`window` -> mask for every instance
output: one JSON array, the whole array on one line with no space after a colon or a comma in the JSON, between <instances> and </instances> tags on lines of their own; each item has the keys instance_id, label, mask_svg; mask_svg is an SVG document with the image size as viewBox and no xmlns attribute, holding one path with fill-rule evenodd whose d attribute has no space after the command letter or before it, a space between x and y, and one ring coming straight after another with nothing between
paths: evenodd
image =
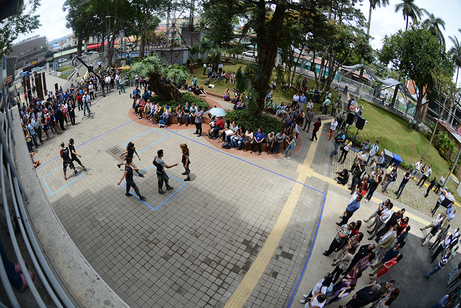
<instances>
[{"instance_id":1,"label":"window","mask_svg":"<svg viewBox=\"0 0 461 308\"><path fill-rule=\"evenodd\" d=\"M38 48L34 47L34 51L38 50L36 49Z\"/></svg>"},{"instance_id":2,"label":"window","mask_svg":"<svg viewBox=\"0 0 461 308\"><path fill-rule=\"evenodd\" d=\"M31 53L30 52L30 50L27 50L27 54Z\"/></svg>"}]
</instances>

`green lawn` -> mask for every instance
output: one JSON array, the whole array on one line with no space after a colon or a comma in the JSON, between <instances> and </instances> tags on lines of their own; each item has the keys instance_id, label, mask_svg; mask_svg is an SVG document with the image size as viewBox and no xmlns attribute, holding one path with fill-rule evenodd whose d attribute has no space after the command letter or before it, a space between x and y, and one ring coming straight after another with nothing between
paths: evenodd
<instances>
[{"instance_id":1,"label":"green lawn","mask_svg":"<svg viewBox=\"0 0 461 308\"><path fill-rule=\"evenodd\" d=\"M197 78L199 86L204 86L205 91L209 90L216 93L221 93L224 95L225 88L229 88L232 98L232 91L235 86L231 84L226 83L225 80L219 80L216 84L213 79L210 83L215 84L215 86L213 89L208 89L204 84L207 79L208 81L207 75L203 75L203 68L194 68L194 73ZM279 92L273 92L273 100L276 106L277 106L282 102L291 104L292 98L295 93L294 89L290 89L285 91L279 90ZM245 63L237 63L235 64L224 64L224 71L236 72L240 66L244 71ZM308 79L308 86L309 90L312 87L316 88L315 80ZM321 113L320 104L314 104L314 113L316 114ZM338 94L335 90L331 89L332 97L332 102L337 99ZM275 80L275 71L274 69L271 80ZM192 84L193 75L188 81L189 84Z\"/></svg>"},{"instance_id":2,"label":"green lawn","mask_svg":"<svg viewBox=\"0 0 461 308\"><path fill-rule=\"evenodd\" d=\"M371 143L379 139L380 150L386 149L397 154L405 161L412 164L420 160L430 141L421 133L417 132L413 129L408 128L408 122L401 118L385 110L359 99L359 105L364 106L363 116L369 123L360 131L357 137L363 140L369 139ZM432 164L433 174L438 180L444 174L448 174L450 165L448 161L441 157L435 147L431 146L425 159L424 163L428 164ZM456 184L450 180L448 187L456 192ZM356 128L351 126L350 132L355 134Z\"/></svg>"}]
</instances>

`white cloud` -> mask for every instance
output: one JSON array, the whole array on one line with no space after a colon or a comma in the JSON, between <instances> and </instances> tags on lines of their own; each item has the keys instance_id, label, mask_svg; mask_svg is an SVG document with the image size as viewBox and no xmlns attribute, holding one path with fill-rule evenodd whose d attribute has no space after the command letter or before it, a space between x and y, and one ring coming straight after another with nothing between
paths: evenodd
<instances>
[{"instance_id":1,"label":"white cloud","mask_svg":"<svg viewBox=\"0 0 461 308\"><path fill-rule=\"evenodd\" d=\"M42 26L41 26L33 32L26 35L21 35L17 41L23 40L23 39L37 35L46 36L49 41L68 35L72 33L71 29L66 28L66 18L67 12L64 12L62 9L65 0L41 0L41 6L37 9L36 14L40 15L39 19Z\"/></svg>"},{"instance_id":2,"label":"white cloud","mask_svg":"<svg viewBox=\"0 0 461 308\"><path fill-rule=\"evenodd\" d=\"M400 29L405 29L405 22L401 10L399 13L395 13L395 5L402 2L402 0L389 0L390 4L386 7L376 8L372 13L370 35L375 39L371 42L372 48L381 48L382 44L382 40L386 34L390 35L396 32ZM458 20L461 9L461 1L457 0L444 0L442 6L440 1L426 0L415 0L415 4L421 8L425 8L429 13L433 13L437 17L441 18L446 22L444 34L448 49L452 45L448 38L450 36L457 36L461 39L461 33L456 30L461 26ZM369 6L369 1L365 0L361 9L364 15L368 18ZM427 15L423 15L422 20L426 19Z\"/></svg>"}]
</instances>

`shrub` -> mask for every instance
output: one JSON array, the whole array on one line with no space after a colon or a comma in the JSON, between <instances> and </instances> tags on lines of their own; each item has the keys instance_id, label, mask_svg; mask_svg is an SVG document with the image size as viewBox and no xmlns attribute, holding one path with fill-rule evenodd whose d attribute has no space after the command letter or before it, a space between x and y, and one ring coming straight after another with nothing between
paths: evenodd
<instances>
[{"instance_id":1,"label":"shrub","mask_svg":"<svg viewBox=\"0 0 461 308\"><path fill-rule=\"evenodd\" d=\"M231 121L235 121L239 127L243 126L245 129L250 127L254 131L256 131L258 127L261 127L264 133L266 134L270 132L274 132L276 133L280 132L282 128L282 124L278 119L268 115L264 114L260 119L250 116L249 111L247 110L232 110L227 112L226 117Z\"/></svg>"},{"instance_id":2,"label":"shrub","mask_svg":"<svg viewBox=\"0 0 461 308\"><path fill-rule=\"evenodd\" d=\"M411 168L411 169L413 168L413 164L409 163L405 161L403 161L400 163L400 167L408 170Z\"/></svg>"},{"instance_id":3,"label":"shrub","mask_svg":"<svg viewBox=\"0 0 461 308\"><path fill-rule=\"evenodd\" d=\"M187 93L182 93L182 96L184 100L184 105L186 103L185 102L189 102L190 105L195 104L195 106L200 106L202 110L206 111L207 109L208 111L209 107L207 103L201 98L193 94L189 93L185 92ZM151 101L155 103L159 103L162 107L163 106L167 103L173 109L171 110L175 110L179 103L180 102L174 101L161 101L158 96L154 96L150 98Z\"/></svg>"}]
</instances>

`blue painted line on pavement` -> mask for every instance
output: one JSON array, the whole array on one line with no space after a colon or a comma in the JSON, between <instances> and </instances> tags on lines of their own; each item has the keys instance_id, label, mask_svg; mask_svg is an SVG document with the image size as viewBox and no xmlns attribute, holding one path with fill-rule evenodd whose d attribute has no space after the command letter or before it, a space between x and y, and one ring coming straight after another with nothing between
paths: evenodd
<instances>
[{"instance_id":1,"label":"blue painted line on pavement","mask_svg":"<svg viewBox=\"0 0 461 308\"><path fill-rule=\"evenodd\" d=\"M169 137L169 135L162 132L154 128L151 129L123 143L126 147L127 146L129 142L136 139L149 132L153 130L164 135L165 135L165 137L157 141L149 146L145 148L140 151L137 152L140 153L141 153L146 150L158 143Z\"/></svg>"},{"instance_id":2,"label":"blue painted line on pavement","mask_svg":"<svg viewBox=\"0 0 461 308\"><path fill-rule=\"evenodd\" d=\"M172 133L182 137L193 142L201 145L218 152L234 158L256 167L269 172L278 176L282 177L291 181L302 185L317 192L321 193L323 196L321 211L318 221L312 244L310 247L308 256L304 264L303 269L294 291L287 306L288 308L292 303L293 299L297 291L302 280L313 250L319 230L320 224L323 214L325 203L326 197L326 193L309 186L296 180L276 172L260 166L244 159L228 153L222 151L210 145L204 144L198 141L182 135L174 131L165 128L163 129L167 130Z\"/></svg>"},{"instance_id":3,"label":"blue painted line on pavement","mask_svg":"<svg viewBox=\"0 0 461 308\"><path fill-rule=\"evenodd\" d=\"M153 208L151 205L144 201L140 200L138 196L130 190L130 194L134 196L139 200L145 204L147 206L154 211L155 211L168 201L182 189L187 185L187 184L177 178L173 176L168 174L168 177L174 178L174 179L183 184L183 185L170 196L159 205L157 207ZM150 165L150 166L142 170L141 173L154 166L155 165ZM126 181L121 185L126 191L126 185L125 187ZM137 174L134 178L138 176Z\"/></svg>"},{"instance_id":4,"label":"blue painted line on pavement","mask_svg":"<svg viewBox=\"0 0 461 308\"><path fill-rule=\"evenodd\" d=\"M82 177L80 173L77 170L77 172L79 176L57 190L53 192L52 193L47 183L46 182L45 178L54 173L62 169L62 167L61 167L57 169L48 174L42 178L46 187L51 196L53 195L77 180Z\"/></svg>"},{"instance_id":5,"label":"blue painted line on pavement","mask_svg":"<svg viewBox=\"0 0 461 308\"><path fill-rule=\"evenodd\" d=\"M118 126L107 131L101 134L86 141L81 144L77 145L76 148L77 148L87 143L105 135L112 131L113 131L130 123L134 121L139 120L137 119L133 120L130 120L130 121ZM46 165L60 157L61 156L58 156L56 157L36 168L36 170L38 170Z\"/></svg>"}]
</instances>

